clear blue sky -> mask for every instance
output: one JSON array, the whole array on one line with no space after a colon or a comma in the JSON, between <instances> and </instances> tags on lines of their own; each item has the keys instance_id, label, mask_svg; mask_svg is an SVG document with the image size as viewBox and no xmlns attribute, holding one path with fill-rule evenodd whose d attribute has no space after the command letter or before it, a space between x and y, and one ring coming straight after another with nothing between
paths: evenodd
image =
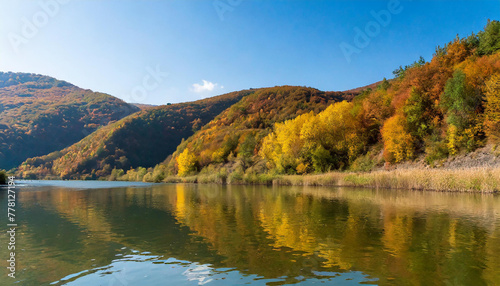
<instances>
[{"instance_id":1,"label":"clear blue sky","mask_svg":"<svg viewBox=\"0 0 500 286\"><path fill-rule=\"evenodd\" d=\"M68 81L81 87L108 93L127 101L160 104L189 101L242 89L280 85L303 85L325 90L344 90L361 86L392 76L392 71L399 66L411 63L421 55L427 60L431 58L436 45L448 42L458 34L464 36L482 29L488 18L498 20L500 13L500 1L400 1L399 13L393 13L386 26L373 27L368 45L355 45L355 27L364 30L374 18L370 11L388 10L388 1L328 1L216 0L140 1L72 0L67 3L54 5L56 0L41 0L47 7L42 7L39 1L1 0L0 8L0 71L30 72L44 74ZM341 48L342 42L358 49L348 61ZM157 79L147 76L157 68L163 73Z\"/></svg>"}]
</instances>

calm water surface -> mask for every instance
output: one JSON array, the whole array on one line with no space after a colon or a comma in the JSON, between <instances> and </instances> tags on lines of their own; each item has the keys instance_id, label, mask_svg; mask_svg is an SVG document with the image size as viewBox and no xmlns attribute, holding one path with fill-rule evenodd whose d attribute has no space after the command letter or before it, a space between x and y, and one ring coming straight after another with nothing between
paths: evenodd
<instances>
[{"instance_id":1,"label":"calm water surface","mask_svg":"<svg viewBox=\"0 0 500 286\"><path fill-rule=\"evenodd\" d=\"M98 182L85 183L59 182L54 187L46 183L30 182L18 190L16 258L18 262L16 279L7 278L6 219L0 224L2 233L0 254L3 270L0 285L241 285L280 285L289 284L312 285L500 285L500 197L492 195L437 193L338 188L189 185L157 185ZM0 211L6 217L7 194L0 190Z\"/></svg>"}]
</instances>

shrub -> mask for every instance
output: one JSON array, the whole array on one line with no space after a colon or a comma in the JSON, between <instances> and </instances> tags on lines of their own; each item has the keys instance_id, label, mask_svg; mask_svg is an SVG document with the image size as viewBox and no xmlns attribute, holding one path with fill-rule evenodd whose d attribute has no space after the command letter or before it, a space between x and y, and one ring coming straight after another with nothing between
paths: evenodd
<instances>
[{"instance_id":1,"label":"shrub","mask_svg":"<svg viewBox=\"0 0 500 286\"><path fill-rule=\"evenodd\" d=\"M369 153L364 155L357 158L352 164L350 168L353 171L362 172L366 172L370 171L374 168L376 164L374 160L371 157L371 153Z\"/></svg>"},{"instance_id":2,"label":"shrub","mask_svg":"<svg viewBox=\"0 0 500 286\"><path fill-rule=\"evenodd\" d=\"M438 141L436 142L432 142L428 143L425 151L426 155L425 160L426 163L432 166L434 165L435 161L440 160L447 158L449 153L446 142L442 141Z\"/></svg>"},{"instance_id":3,"label":"shrub","mask_svg":"<svg viewBox=\"0 0 500 286\"><path fill-rule=\"evenodd\" d=\"M7 176L5 171L1 170L0 171L0 184L6 184L7 182Z\"/></svg>"}]
</instances>

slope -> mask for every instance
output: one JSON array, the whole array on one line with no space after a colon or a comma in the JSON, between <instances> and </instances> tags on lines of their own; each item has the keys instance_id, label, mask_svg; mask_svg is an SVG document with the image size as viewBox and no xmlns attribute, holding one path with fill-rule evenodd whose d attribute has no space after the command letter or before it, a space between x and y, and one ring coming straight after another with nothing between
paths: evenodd
<instances>
[{"instance_id":1,"label":"slope","mask_svg":"<svg viewBox=\"0 0 500 286\"><path fill-rule=\"evenodd\" d=\"M180 166L176 163L177 159L184 150L188 150L195 163L188 172L198 170L213 164L221 164L226 163L234 156L242 157L241 164L252 165L251 158L258 152L261 141L271 130L275 123L282 122L312 111L318 112L335 102L353 98L355 93L331 92L325 92L313 88L293 86L280 86L269 88L263 88L246 97L226 110L195 134L180 145L175 153L166 162L168 174L177 174Z\"/></svg>"},{"instance_id":2,"label":"slope","mask_svg":"<svg viewBox=\"0 0 500 286\"><path fill-rule=\"evenodd\" d=\"M119 99L109 95L79 88L67 82L41 75L24 73L0 72L0 169L9 169L16 166L28 158L49 153L63 148L78 141L95 130L100 126L106 125L111 121L118 120L139 110L139 108L130 105Z\"/></svg>"}]
</instances>

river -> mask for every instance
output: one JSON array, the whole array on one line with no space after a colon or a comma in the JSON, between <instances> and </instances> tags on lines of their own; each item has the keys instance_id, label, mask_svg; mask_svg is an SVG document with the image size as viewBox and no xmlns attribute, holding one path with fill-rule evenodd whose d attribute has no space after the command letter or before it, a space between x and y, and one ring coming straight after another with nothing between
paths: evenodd
<instances>
[{"instance_id":1,"label":"river","mask_svg":"<svg viewBox=\"0 0 500 286\"><path fill-rule=\"evenodd\" d=\"M0 212L5 218L0 225L1 235L0 259L4 270L0 280L1 285L233 285L287 285L496 285L500 284L500 197L496 195L340 188L306 187L193 185L183 184L152 184L113 182L31 182L18 182L16 211L16 278L7 277L8 242L7 225L7 192L0 191Z\"/></svg>"}]
</instances>

